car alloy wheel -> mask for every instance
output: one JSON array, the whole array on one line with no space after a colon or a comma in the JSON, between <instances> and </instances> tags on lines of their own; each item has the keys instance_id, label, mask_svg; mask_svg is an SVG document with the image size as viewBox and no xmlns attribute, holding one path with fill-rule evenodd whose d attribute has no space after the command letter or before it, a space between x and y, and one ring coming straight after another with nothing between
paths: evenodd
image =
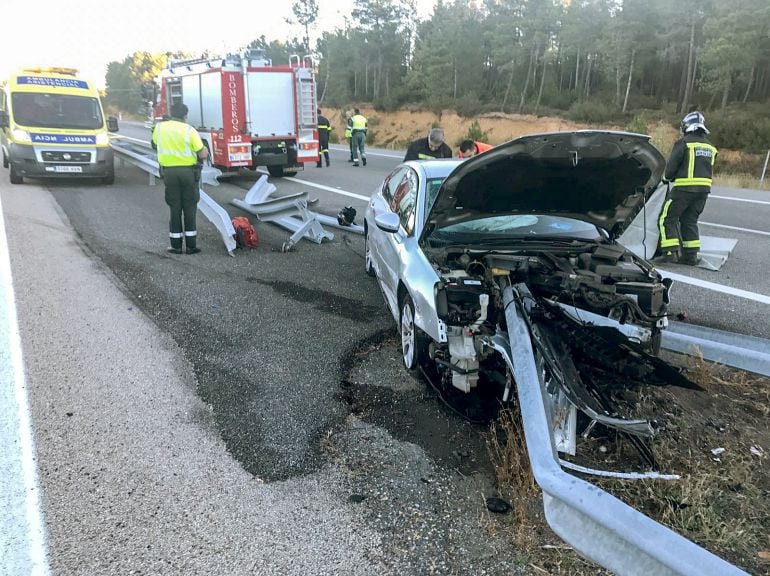
<instances>
[{"instance_id":1,"label":"car alloy wheel","mask_svg":"<svg viewBox=\"0 0 770 576\"><path fill-rule=\"evenodd\" d=\"M405 294L400 301L400 324L402 351L402 356L405 367L414 375L418 375L420 366L426 367L428 359L428 346L429 338L415 323L415 314L414 303L409 295Z\"/></svg>"}]
</instances>

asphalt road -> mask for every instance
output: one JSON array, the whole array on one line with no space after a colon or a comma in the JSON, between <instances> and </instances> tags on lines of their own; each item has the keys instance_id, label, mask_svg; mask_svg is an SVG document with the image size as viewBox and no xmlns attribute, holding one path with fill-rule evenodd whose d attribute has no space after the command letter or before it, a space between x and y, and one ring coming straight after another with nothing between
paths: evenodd
<instances>
[{"instance_id":1,"label":"asphalt road","mask_svg":"<svg viewBox=\"0 0 770 576\"><path fill-rule=\"evenodd\" d=\"M160 185L151 188L137 167L118 168L114 187L79 181L11 184L0 183L24 357L51 566L56 574L313 574L509 574L524 570L500 532L479 521L481 493L489 493L491 479L481 464L456 471L452 447L479 434L446 415L422 435L401 437L388 427L389 413L363 419L340 394L353 369L358 383L421 408L424 422L442 412L436 402L402 373L397 356L363 354L391 336L394 325L374 282L363 273L363 238L333 228L335 239L320 246L302 240L292 253L279 251L290 233L273 225L259 224L260 248L229 257L215 228L199 215L199 256L167 255L167 212ZM742 231L704 226L704 233L739 239L737 248L720 272L671 266L671 271L699 280L767 295L765 266L770 252L770 195L755 191L714 189L702 221L756 230ZM307 189L319 201L312 209L332 215L348 204L363 214L365 199L402 156L394 151L371 150L367 167L351 167L342 146L333 146L331 168L309 167L295 178L275 181L281 195ZM694 323L767 338L770 324L767 304L680 282L674 291L673 312L687 310ZM207 191L233 215L243 215L227 202L244 196L248 180L240 179ZM148 130L124 123L120 132L147 140ZM442 438L430 438L443 425Z\"/></svg>"}]
</instances>

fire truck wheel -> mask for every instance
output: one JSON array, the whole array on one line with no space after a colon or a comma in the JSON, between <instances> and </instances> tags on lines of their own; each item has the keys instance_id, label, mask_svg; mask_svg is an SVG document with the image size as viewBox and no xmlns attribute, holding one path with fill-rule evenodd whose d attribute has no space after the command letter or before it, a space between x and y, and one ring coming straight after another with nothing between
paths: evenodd
<instances>
[{"instance_id":1,"label":"fire truck wheel","mask_svg":"<svg viewBox=\"0 0 770 576\"><path fill-rule=\"evenodd\" d=\"M297 172L295 171L285 171L283 166L267 166L267 169L270 175L274 177L291 177L296 176Z\"/></svg>"}]
</instances>

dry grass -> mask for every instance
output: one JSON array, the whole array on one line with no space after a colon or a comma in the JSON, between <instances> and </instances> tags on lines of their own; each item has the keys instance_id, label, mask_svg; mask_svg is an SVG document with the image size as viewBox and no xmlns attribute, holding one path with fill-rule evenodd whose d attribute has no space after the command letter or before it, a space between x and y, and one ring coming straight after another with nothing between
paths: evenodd
<instances>
[{"instance_id":1,"label":"dry grass","mask_svg":"<svg viewBox=\"0 0 770 576\"><path fill-rule=\"evenodd\" d=\"M770 415L770 380L755 375L706 362L700 357L681 357L672 355L671 361L684 364L689 377L704 388L705 393L673 388L651 387L640 392L636 406L639 415L660 415L661 432L655 439L653 449L665 472L679 473L679 481L645 480L589 479L593 483L685 537L753 573L770 574L770 521L767 420ZM511 497L512 539L535 574L597 575L602 573L600 568L584 560L568 548L549 530L542 516L542 500L530 468L518 410L503 411L490 430L488 444L500 490ZM612 452L618 467L633 466L635 454L620 441ZM711 451L718 447L726 448L720 455Z\"/></svg>"}]
</instances>

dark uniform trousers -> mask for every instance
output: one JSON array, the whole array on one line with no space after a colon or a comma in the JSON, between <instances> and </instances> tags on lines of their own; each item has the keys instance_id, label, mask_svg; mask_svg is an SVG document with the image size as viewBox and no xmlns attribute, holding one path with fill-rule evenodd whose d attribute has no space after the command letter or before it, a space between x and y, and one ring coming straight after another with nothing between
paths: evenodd
<instances>
[{"instance_id":1,"label":"dark uniform trousers","mask_svg":"<svg viewBox=\"0 0 770 576\"><path fill-rule=\"evenodd\" d=\"M675 186L668 192L660 218L665 239L676 239L681 238L681 256L696 255L700 247L698 220L705 207L710 189L702 187L685 187ZM662 246L664 252L670 248ZM678 247L675 244L672 248Z\"/></svg>"},{"instance_id":2,"label":"dark uniform trousers","mask_svg":"<svg viewBox=\"0 0 770 576\"><path fill-rule=\"evenodd\" d=\"M170 217L169 226L171 248L182 249L183 237L188 250L196 248L197 238L196 218L197 214L197 205L200 199L199 185L196 179L196 166L183 166L181 167L165 167L162 172L165 185L165 200L170 209Z\"/></svg>"}]
</instances>

